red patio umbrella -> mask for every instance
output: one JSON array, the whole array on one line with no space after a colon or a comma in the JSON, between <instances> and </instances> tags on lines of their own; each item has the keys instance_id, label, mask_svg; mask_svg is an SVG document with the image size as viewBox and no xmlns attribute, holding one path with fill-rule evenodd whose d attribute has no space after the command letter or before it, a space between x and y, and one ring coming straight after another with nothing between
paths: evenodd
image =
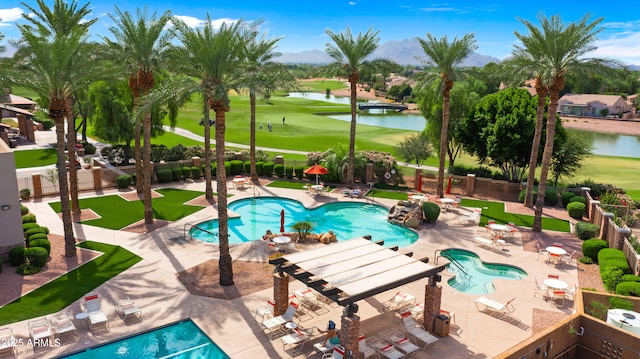
<instances>
[{"instance_id":1,"label":"red patio umbrella","mask_svg":"<svg viewBox=\"0 0 640 359\"><path fill-rule=\"evenodd\" d=\"M282 209L280 215L280 232L283 233L285 232L284 224L285 222L285 213L284 209Z\"/></svg>"},{"instance_id":2,"label":"red patio umbrella","mask_svg":"<svg viewBox=\"0 0 640 359\"><path fill-rule=\"evenodd\" d=\"M330 173L329 172L326 168L318 164L314 164L314 165L308 168L303 171L305 174L315 174L316 176L316 184L320 183L319 182L319 175L326 174Z\"/></svg>"},{"instance_id":3,"label":"red patio umbrella","mask_svg":"<svg viewBox=\"0 0 640 359\"><path fill-rule=\"evenodd\" d=\"M422 188L422 180L423 178L422 173L420 173L418 178L417 189L418 192L421 192Z\"/></svg>"},{"instance_id":4,"label":"red patio umbrella","mask_svg":"<svg viewBox=\"0 0 640 359\"><path fill-rule=\"evenodd\" d=\"M451 192L452 177L450 175L448 178L448 184L446 190L446 194L450 194Z\"/></svg>"}]
</instances>

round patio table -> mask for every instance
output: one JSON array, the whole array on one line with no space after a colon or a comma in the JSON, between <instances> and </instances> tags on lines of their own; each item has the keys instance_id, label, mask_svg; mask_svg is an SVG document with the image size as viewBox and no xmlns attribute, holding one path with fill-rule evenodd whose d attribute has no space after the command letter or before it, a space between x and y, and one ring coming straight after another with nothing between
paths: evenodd
<instances>
[{"instance_id":1,"label":"round patio table","mask_svg":"<svg viewBox=\"0 0 640 359\"><path fill-rule=\"evenodd\" d=\"M553 246L549 246L551 247L546 247L546 249L550 254L559 255L563 255L567 254L566 250L562 248Z\"/></svg>"}]
</instances>

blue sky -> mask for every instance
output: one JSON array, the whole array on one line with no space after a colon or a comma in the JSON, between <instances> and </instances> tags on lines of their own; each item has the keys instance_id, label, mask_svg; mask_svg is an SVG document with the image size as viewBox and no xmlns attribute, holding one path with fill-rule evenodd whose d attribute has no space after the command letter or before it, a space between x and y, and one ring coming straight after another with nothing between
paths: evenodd
<instances>
[{"instance_id":1,"label":"blue sky","mask_svg":"<svg viewBox=\"0 0 640 359\"><path fill-rule=\"evenodd\" d=\"M376 1L372 0L342 0L270 1L240 0L224 1L206 0L172 1L168 0L128 1L119 2L104 0L91 2L92 16L100 19L92 28L92 33L109 37L108 27L113 23L107 14L113 12L114 4L135 13L137 7L146 7L159 13L168 10L194 26L201 22L208 12L213 19L226 19L263 20L262 31L268 33L268 37L283 37L277 50L281 52L296 52L315 49L323 50L328 39L324 32L327 28L339 33L349 25L353 32L364 32L370 27L380 31L381 43L415 37L424 37L427 32L437 37L463 35L471 32L475 33L479 54L489 55L502 59L510 53L516 40L514 30L526 34L526 29L517 19L521 18L537 24L536 16L541 13L548 16L560 14L564 22L576 21L589 12L593 18L604 17L601 25L604 29L598 36L597 49L591 56L615 58L627 64L640 65L640 20L633 5L590 0L576 1L529 1L523 2L515 0L437 2L413 0ZM22 22L21 16L26 10L19 1L3 0L0 6L0 32L5 35L4 46L9 39L20 37L15 24ZM33 7L36 3L32 0L24 0Z\"/></svg>"}]
</instances>

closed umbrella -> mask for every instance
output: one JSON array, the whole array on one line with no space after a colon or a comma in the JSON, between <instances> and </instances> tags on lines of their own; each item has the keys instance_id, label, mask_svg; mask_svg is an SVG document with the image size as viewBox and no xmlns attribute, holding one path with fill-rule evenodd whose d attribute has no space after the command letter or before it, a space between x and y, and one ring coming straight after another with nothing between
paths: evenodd
<instances>
[{"instance_id":1,"label":"closed umbrella","mask_svg":"<svg viewBox=\"0 0 640 359\"><path fill-rule=\"evenodd\" d=\"M284 209L282 209L280 215L280 232L283 233L285 232L284 224L285 222L285 213Z\"/></svg>"},{"instance_id":2,"label":"closed umbrella","mask_svg":"<svg viewBox=\"0 0 640 359\"><path fill-rule=\"evenodd\" d=\"M319 182L319 175L325 174L329 173L328 169L318 164L314 164L314 165L308 168L303 171L305 174L315 174L316 176L316 184L320 183Z\"/></svg>"},{"instance_id":3,"label":"closed umbrella","mask_svg":"<svg viewBox=\"0 0 640 359\"><path fill-rule=\"evenodd\" d=\"M450 175L448 178L448 182L446 190L446 194L450 194L451 192L452 178Z\"/></svg>"}]
</instances>

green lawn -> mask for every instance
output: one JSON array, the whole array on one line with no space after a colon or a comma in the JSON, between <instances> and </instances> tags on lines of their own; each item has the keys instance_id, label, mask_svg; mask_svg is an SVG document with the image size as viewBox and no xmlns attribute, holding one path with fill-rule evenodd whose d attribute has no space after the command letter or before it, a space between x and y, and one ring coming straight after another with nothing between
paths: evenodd
<instances>
[{"instance_id":1,"label":"green lawn","mask_svg":"<svg viewBox=\"0 0 640 359\"><path fill-rule=\"evenodd\" d=\"M103 252L103 254L91 261L44 285L6 305L0 309L0 326L53 313L58 312L107 281L139 262L142 258L121 247L97 242L86 241L78 244L77 246ZM14 268L5 268L6 271Z\"/></svg>"},{"instance_id":2,"label":"green lawn","mask_svg":"<svg viewBox=\"0 0 640 359\"><path fill-rule=\"evenodd\" d=\"M82 209L90 208L102 218L84 221L82 223L104 228L117 230L125 227L143 219L144 217L144 208L142 200L128 201L117 195L106 196L82 199L80 201L80 205ZM183 203L191 200L203 194L202 192L167 188L155 190L164 196L162 197L153 199L154 218L170 221L175 221L200 210L205 207L198 206L184 205ZM61 212L61 207L60 202L49 203L55 212Z\"/></svg>"},{"instance_id":3,"label":"green lawn","mask_svg":"<svg viewBox=\"0 0 640 359\"><path fill-rule=\"evenodd\" d=\"M465 197L459 205L467 207L475 207L482 208L482 214L479 226L483 226L487 224L488 220L494 220L499 223L507 223L512 222L517 226L527 227L532 228L534 217L529 215L509 213L505 212L504 202L500 202L466 199ZM542 228L546 230L565 232L570 232L570 226L569 221L542 217Z\"/></svg>"},{"instance_id":4,"label":"green lawn","mask_svg":"<svg viewBox=\"0 0 640 359\"><path fill-rule=\"evenodd\" d=\"M326 80L322 79L315 81L309 81L299 82L298 85L302 87L303 90L313 92L318 92L325 93L325 91L328 87L331 90L343 89L348 88L344 82L335 80Z\"/></svg>"},{"instance_id":5,"label":"green lawn","mask_svg":"<svg viewBox=\"0 0 640 359\"><path fill-rule=\"evenodd\" d=\"M407 200L409 195L405 192L392 191L376 189L371 189L366 195L367 197L378 198L383 198L397 200Z\"/></svg>"},{"instance_id":6,"label":"green lawn","mask_svg":"<svg viewBox=\"0 0 640 359\"><path fill-rule=\"evenodd\" d=\"M14 156L16 163L16 169L35 167L47 166L51 165L55 165L57 158L57 150L54 148L48 148L44 149L22 150L14 151Z\"/></svg>"}]
</instances>

